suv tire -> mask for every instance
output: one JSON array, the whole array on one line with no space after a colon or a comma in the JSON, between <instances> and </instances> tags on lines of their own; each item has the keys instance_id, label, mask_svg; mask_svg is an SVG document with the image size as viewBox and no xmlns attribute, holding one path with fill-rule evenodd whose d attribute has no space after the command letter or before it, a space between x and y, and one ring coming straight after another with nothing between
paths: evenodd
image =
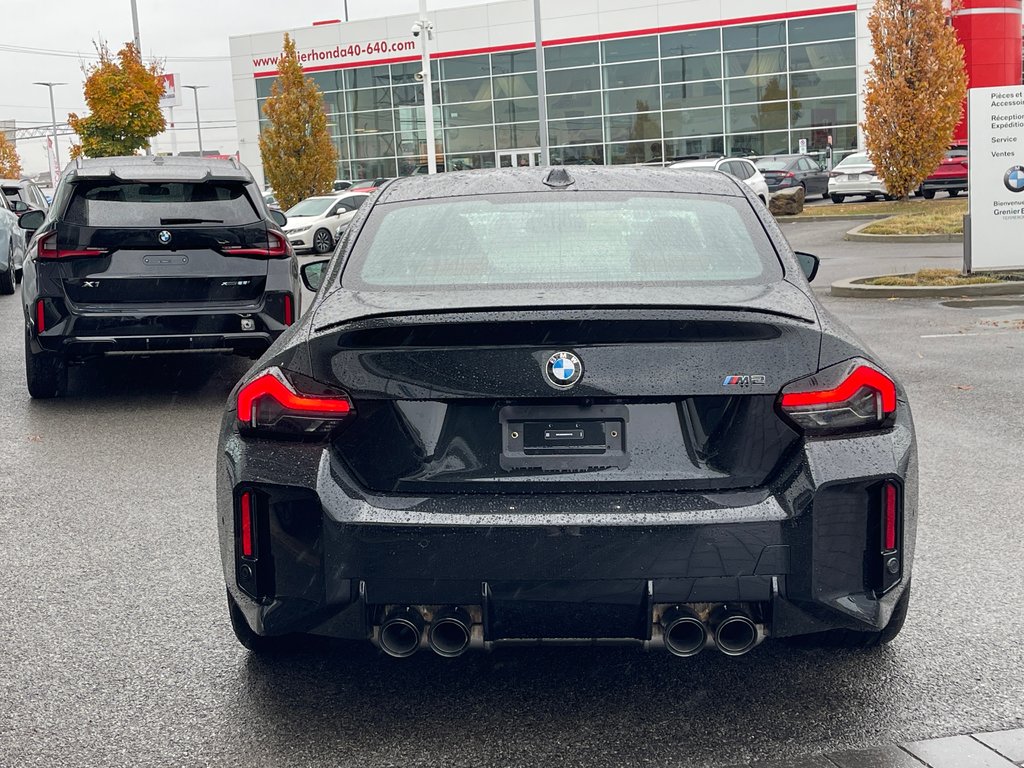
<instances>
[{"instance_id":1,"label":"suv tire","mask_svg":"<svg viewBox=\"0 0 1024 768\"><path fill-rule=\"evenodd\" d=\"M936 191L932 189L926 189L922 191L922 195L925 199L929 200L934 199L936 195Z\"/></svg>"},{"instance_id":2,"label":"suv tire","mask_svg":"<svg viewBox=\"0 0 1024 768\"><path fill-rule=\"evenodd\" d=\"M829 195L829 196L833 203L838 204L842 203L845 199L845 196L841 194L836 194L834 193Z\"/></svg>"},{"instance_id":3,"label":"suv tire","mask_svg":"<svg viewBox=\"0 0 1024 768\"><path fill-rule=\"evenodd\" d=\"M64 395L67 389L67 365L62 356L56 353L45 351L36 352L32 350L30 332L26 327L25 336L25 358L27 387L32 398L37 399L51 399Z\"/></svg>"}]
</instances>

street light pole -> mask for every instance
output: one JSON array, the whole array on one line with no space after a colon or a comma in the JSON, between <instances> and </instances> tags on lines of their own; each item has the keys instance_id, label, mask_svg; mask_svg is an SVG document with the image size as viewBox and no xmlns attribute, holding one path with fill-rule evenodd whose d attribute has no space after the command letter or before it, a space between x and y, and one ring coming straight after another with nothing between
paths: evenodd
<instances>
[{"instance_id":1,"label":"street light pole","mask_svg":"<svg viewBox=\"0 0 1024 768\"><path fill-rule=\"evenodd\" d=\"M142 55L139 28L138 13L136 0L131 0L131 8L133 25L134 41L135 46L140 56Z\"/></svg>"},{"instance_id":2,"label":"street light pole","mask_svg":"<svg viewBox=\"0 0 1024 768\"><path fill-rule=\"evenodd\" d=\"M424 96L426 146L428 174L437 174L436 151L436 142L434 129L431 67L428 46L428 41L433 39L434 27L427 17L426 0L419 0L420 19L414 24L414 29L418 29L421 43L422 80Z\"/></svg>"},{"instance_id":3,"label":"street light pole","mask_svg":"<svg viewBox=\"0 0 1024 768\"><path fill-rule=\"evenodd\" d=\"M198 141L199 143L199 156L203 158L203 150L201 130L201 124L198 97L198 90L206 88L209 86L202 85L198 86L194 85L184 85L183 87L193 90L196 116Z\"/></svg>"},{"instance_id":4,"label":"street light pole","mask_svg":"<svg viewBox=\"0 0 1024 768\"><path fill-rule=\"evenodd\" d=\"M134 45L141 61L142 55L139 27L137 4L136 0L131 0L131 7L134 39ZM145 153L147 156L151 154L151 147L149 142L147 141L144 148Z\"/></svg>"},{"instance_id":5,"label":"street light pole","mask_svg":"<svg viewBox=\"0 0 1024 768\"><path fill-rule=\"evenodd\" d=\"M53 174L60 176L59 150L57 142L57 126L54 101L53 90L54 86L61 86L68 83L46 82L35 82L34 84L47 87L49 92L49 98L51 110L52 128L52 137L53 143L55 168L53 170ZM56 179L51 177L51 184L55 185Z\"/></svg>"},{"instance_id":6,"label":"street light pole","mask_svg":"<svg viewBox=\"0 0 1024 768\"><path fill-rule=\"evenodd\" d=\"M542 24L540 0L534 0L534 12L535 42L537 73L539 108L538 114L539 120L541 151L541 166L550 166L550 146L546 86L545 61L542 36Z\"/></svg>"}]
</instances>

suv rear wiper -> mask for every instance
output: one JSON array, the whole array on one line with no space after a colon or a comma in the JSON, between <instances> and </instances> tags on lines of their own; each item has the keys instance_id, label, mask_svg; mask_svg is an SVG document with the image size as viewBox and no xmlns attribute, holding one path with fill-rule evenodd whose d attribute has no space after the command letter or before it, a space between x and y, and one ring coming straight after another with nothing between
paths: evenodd
<instances>
[{"instance_id":1,"label":"suv rear wiper","mask_svg":"<svg viewBox=\"0 0 1024 768\"><path fill-rule=\"evenodd\" d=\"M223 220L206 219L196 218L161 218L161 225L188 224L217 223L224 223Z\"/></svg>"}]
</instances>

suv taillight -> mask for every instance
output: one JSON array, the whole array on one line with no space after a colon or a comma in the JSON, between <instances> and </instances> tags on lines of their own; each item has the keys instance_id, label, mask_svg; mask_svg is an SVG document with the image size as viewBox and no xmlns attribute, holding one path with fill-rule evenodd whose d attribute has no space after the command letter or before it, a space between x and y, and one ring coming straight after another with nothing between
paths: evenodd
<instances>
[{"instance_id":1,"label":"suv taillight","mask_svg":"<svg viewBox=\"0 0 1024 768\"><path fill-rule=\"evenodd\" d=\"M779 408L786 417L807 434L826 434L880 428L891 424L897 408L896 386L890 377L865 359L856 358L827 368L811 376L791 383L784 388L778 402Z\"/></svg>"},{"instance_id":2,"label":"suv taillight","mask_svg":"<svg viewBox=\"0 0 1024 768\"><path fill-rule=\"evenodd\" d=\"M275 366L265 370L239 390L236 400L236 416L243 430L298 436L325 435L354 414L354 405L346 394L301 375L285 371Z\"/></svg>"},{"instance_id":3,"label":"suv taillight","mask_svg":"<svg viewBox=\"0 0 1024 768\"><path fill-rule=\"evenodd\" d=\"M268 239L266 247L256 246L223 246L222 250L226 255L259 258L281 258L289 255L289 243L285 237L274 231L268 231Z\"/></svg>"},{"instance_id":4,"label":"suv taillight","mask_svg":"<svg viewBox=\"0 0 1024 768\"><path fill-rule=\"evenodd\" d=\"M70 258L95 257L105 256L110 251L106 249L89 247L81 249L58 249L57 244L57 232L51 232L38 238L36 253L38 259L51 260Z\"/></svg>"}]
</instances>

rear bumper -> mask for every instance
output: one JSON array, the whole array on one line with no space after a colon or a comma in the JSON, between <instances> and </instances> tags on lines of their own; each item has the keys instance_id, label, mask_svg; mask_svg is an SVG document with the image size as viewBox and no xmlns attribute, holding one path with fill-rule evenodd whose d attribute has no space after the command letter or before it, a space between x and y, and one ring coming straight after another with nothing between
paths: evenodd
<instances>
[{"instance_id":1,"label":"rear bumper","mask_svg":"<svg viewBox=\"0 0 1024 768\"><path fill-rule=\"evenodd\" d=\"M941 191L956 190L965 191L968 187L968 181L967 177L942 177L934 178L928 177L921 185L921 190L930 190Z\"/></svg>"},{"instance_id":2,"label":"rear bumper","mask_svg":"<svg viewBox=\"0 0 1024 768\"><path fill-rule=\"evenodd\" d=\"M828 186L828 190L829 194L837 194L850 196L863 195L883 195L888 193L885 183L879 178L872 180L867 180L863 179L855 181L851 181L830 179Z\"/></svg>"},{"instance_id":3,"label":"rear bumper","mask_svg":"<svg viewBox=\"0 0 1024 768\"><path fill-rule=\"evenodd\" d=\"M250 440L228 426L218 474L218 511L221 551L228 589L249 624L260 635L302 632L370 640L385 613L395 606L460 606L480 617L483 642L580 637L649 642L658 606L738 602L753 608L768 635L793 636L842 627L867 631L884 628L910 577L917 521L917 465L909 414L889 432L808 443L780 471L771 488L723 493L472 495L453 497L373 497L360 490L323 446ZM885 480L898 483L903 504L899 574L887 584L882 577L872 496ZM241 558L235 500L245 490L253 492L257 541L255 561Z\"/></svg>"},{"instance_id":4,"label":"rear bumper","mask_svg":"<svg viewBox=\"0 0 1024 768\"><path fill-rule=\"evenodd\" d=\"M79 307L68 313L65 305L57 300L52 302L52 321L41 334L33 334L33 342L42 350L60 353L68 359L80 359L111 354L149 354L163 352L228 352L250 355L262 354L287 327L264 308L213 309L185 308L173 310L144 311L127 309L116 311L83 311Z\"/></svg>"}]
</instances>

